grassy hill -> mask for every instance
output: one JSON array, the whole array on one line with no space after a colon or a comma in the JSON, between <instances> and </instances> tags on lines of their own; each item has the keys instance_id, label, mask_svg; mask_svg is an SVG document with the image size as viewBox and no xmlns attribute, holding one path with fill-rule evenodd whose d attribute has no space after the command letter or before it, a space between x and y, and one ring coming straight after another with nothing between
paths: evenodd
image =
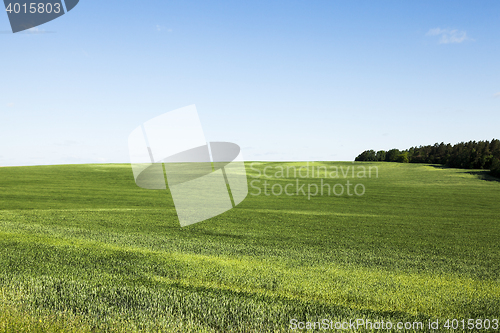
<instances>
[{"instance_id":1,"label":"grassy hill","mask_svg":"<svg viewBox=\"0 0 500 333\"><path fill-rule=\"evenodd\" d=\"M444 168L428 165L388 163L352 163L316 162L308 167L378 167L378 177L360 178L350 172L322 180L330 185L345 184L347 180L364 185L364 195L282 195L264 194L264 179L277 190L296 182L295 178L276 175L280 167L305 167L306 163L247 163L248 181L255 181L246 200L232 210L206 221L182 229L179 225L172 199L168 191L142 189L135 186L130 165L79 165L0 168L0 332L92 331L253 332L289 331L291 319L314 322L324 319L341 322L357 319L398 322L424 322L439 320L441 327L447 319L500 318L500 182L477 171ZM303 184L321 184L321 174L300 179ZM268 178L262 174L267 166Z\"/></svg>"}]
</instances>

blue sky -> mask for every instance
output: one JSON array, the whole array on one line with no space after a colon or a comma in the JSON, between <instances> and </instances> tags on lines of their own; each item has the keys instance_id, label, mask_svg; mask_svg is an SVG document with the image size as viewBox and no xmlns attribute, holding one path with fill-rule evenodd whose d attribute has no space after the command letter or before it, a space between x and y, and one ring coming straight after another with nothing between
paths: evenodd
<instances>
[{"instance_id":1,"label":"blue sky","mask_svg":"<svg viewBox=\"0 0 500 333\"><path fill-rule=\"evenodd\" d=\"M351 160L365 149L403 149L419 145L500 138L500 1L192 1L82 1L66 15L26 33L12 34L6 13L0 15L0 42L2 46L0 77L0 166L75 163L128 162L127 137L133 129L150 118L195 103L208 141L233 141L241 146L245 160Z\"/></svg>"}]
</instances>

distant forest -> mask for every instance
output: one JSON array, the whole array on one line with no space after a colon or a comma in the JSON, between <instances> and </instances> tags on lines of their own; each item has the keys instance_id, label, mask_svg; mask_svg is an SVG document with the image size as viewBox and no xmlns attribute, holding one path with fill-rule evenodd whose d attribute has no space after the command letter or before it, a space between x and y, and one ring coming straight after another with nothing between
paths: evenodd
<instances>
[{"instance_id":1,"label":"distant forest","mask_svg":"<svg viewBox=\"0 0 500 333\"><path fill-rule=\"evenodd\" d=\"M380 150L381 151L366 150L356 157L355 161L380 161L410 163L417 163L440 164L450 167L468 169L490 169L493 176L500 177L500 140L494 138L491 142L487 141L475 141L463 142L453 145L443 143L425 146L414 147L401 151L397 149L392 149L388 151Z\"/></svg>"}]
</instances>

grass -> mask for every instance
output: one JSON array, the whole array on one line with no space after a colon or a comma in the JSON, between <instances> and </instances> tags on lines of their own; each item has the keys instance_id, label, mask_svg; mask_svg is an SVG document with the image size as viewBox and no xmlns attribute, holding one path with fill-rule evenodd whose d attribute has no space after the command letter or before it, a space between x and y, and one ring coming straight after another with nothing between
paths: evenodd
<instances>
[{"instance_id":1,"label":"grass","mask_svg":"<svg viewBox=\"0 0 500 333\"><path fill-rule=\"evenodd\" d=\"M346 167L378 166L378 177L360 178L349 173L322 180L330 185L350 183L365 185L365 195L306 196L308 184L321 184L321 174L299 180L305 185L306 195L264 195L264 179L277 190L297 180L276 174L281 168L306 166L306 163L247 163L248 181L252 183L248 197L234 209L204 222L180 228L169 191L140 189L135 185L129 165L79 165L0 168L0 332L289 332L291 318L301 321L346 321L362 318L373 321L418 322L452 319L500 318L500 183L469 170L449 169L428 165L385 163L316 162L307 166ZM268 177L261 175L266 167Z\"/></svg>"}]
</instances>

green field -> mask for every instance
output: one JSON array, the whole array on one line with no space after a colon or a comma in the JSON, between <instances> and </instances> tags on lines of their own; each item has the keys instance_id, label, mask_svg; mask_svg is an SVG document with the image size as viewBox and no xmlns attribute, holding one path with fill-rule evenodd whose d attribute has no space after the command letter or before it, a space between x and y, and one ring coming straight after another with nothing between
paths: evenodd
<instances>
[{"instance_id":1,"label":"green field","mask_svg":"<svg viewBox=\"0 0 500 333\"><path fill-rule=\"evenodd\" d=\"M439 320L441 326L446 319L500 319L500 182L479 171L449 169L428 165L388 163L316 162L308 166L378 167L378 177L359 178L351 173L323 180L329 184L361 183L366 188L364 195L318 195L308 199L307 195L253 195L266 179L270 185L296 183L294 178L253 178L267 166L273 175L280 167L300 166L306 163L282 163L247 163L248 182L257 180L246 199L234 209L206 221L183 228L179 226L172 199L168 191L141 189L135 185L130 165L79 165L0 168L0 332L101 332L158 332L289 332L291 319L314 322L323 319L342 322L357 319L398 322L424 322ZM299 180L305 184L319 184L320 178L308 178Z\"/></svg>"}]
</instances>

